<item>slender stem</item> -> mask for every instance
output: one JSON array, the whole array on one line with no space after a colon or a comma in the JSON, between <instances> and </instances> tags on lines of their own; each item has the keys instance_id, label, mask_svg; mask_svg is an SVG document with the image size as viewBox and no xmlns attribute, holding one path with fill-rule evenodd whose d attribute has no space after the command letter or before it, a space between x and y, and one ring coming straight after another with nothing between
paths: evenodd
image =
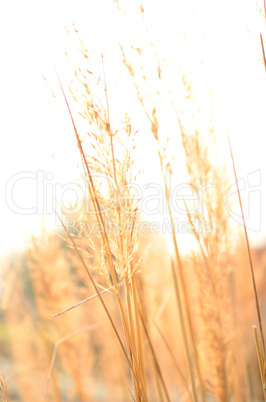
<instances>
[{"instance_id":1,"label":"slender stem","mask_svg":"<svg viewBox=\"0 0 266 402\"><path fill-rule=\"evenodd\" d=\"M158 146L158 151L161 167L162 172L166 198L171 225L172 236L174 247L177 265L180 282L180 286L184 301L184 306L188 324L188 328L191 341L192 345L193 355L195 362L197 372L199 379L201 396L203 401L205 401L205 391L204 384L202 378L201 372L195 338L192 322L187 293L183 270L183 265L180 256L176 235L174 227L174 222L170 203L169 196L169 189L168 189L163 171L162 156Z\"/></svg>"},{"instance_id":2,"label":"slender stem","mask_svg":"<svg viewBox=\"0 0 266 402\"><path fill-rule=\"evenodd\" d=\"M147 393L146 382L145 374L145 370L143 354L143 349L141 333L139 318L138 304L137 297L137 284L135 274L132 277L132 284L133 298L133 302L135 318L136 328L137 340L138 352L138 356L140 367L141 372L144 379L145 392Z\"/></svg>"},{"instance_id":3,"label":"slender stem","mask_svg":"<svg viewBox=\"0 0 266 402\"><path fill-rule=\"evenodd\" d=\"M135 336L135 328L133 323L133 317L131 301L132 287L128 283L128 274L126 279L125 277L125 287L127 306L127 310L129 329L128 327L127 334L128 345L132 353L133 362L133 366L137 372L140 370L141 380L142 384L144 387L144 393L146 396L146 387L145 374L143 369L143 365L139 366L138 362L136 359L136 347L138 350L143 347L137 343L140 338ZM107 129L109 134L110 140L112 158L114 179L116 187L116 191L118 191L118 184L116 171L114 150L113 143L113 136L111 132L110 123L110 119L109 104L106 78L104 60L104 56L102 53L102 61L104 80L105 91L106 101L106 106L108 125ZM121 228L121 216L119 200L116 205L117 214L118 214L119 235L121 254L122 257L123 271L125 267L124 252L123 238ZM135 382L133 377L133 382L135 390L136 390ZM139 326L136 321L135 326ZM135 315L135 321L138 319ZM135 338L136 340L136 346L135 343Z\"/></svg>"},{"instance_id":4,"label":"slender stem","mask_svg":"<svg viewBox=\"0 0 266 402\"><path fill-rule=\"evenodd\" d=\"M56 70L57 77L64 97L64 99L71 119L75 134L82 161L89 179L90 187L89 189L95 211L97 211L96 215L98 222L100 226L100 231L104 246L106 251L106 255L110 271L115 288L117 295L118 293L117 281L115 271L111 255L111 252L107 235L106 229L105 227L100 205L98 199L96 195L96 191L92 177L81 142L77 130L71 110L62 85L61 81Z\"/></svg>"},{"instance_id":5,"label":"slender stem","mask_svg":"<svg viewBox=\"0 0 266 402\"><path fill-rule=\"evenodd\" d=\"M266 60L265 51L263 38L261 33L260 32L260 37L262 49L263 58L265 70L266 72Z\"/></svg>"},{"instance_id":6,"label":"slender stem","mask_svg":"<svg viewBox=\"0 0 266 402\"><path fill-rule=\"evenodd\" d=\"M92 284L105 311L113 329L128 363L136 380L136 382L145 401L147 401L147 398L145 398L142 392L140 385L137 380L137 377L132 366L131 360L130 359L127 353L117 329L112 318L106 305L90 272L75 242L61 219L57 213L57 215L59 220L65 231L75 250L84 268L87 273Z\"/></svg>"},{"instance_id":7,"label":"slender stem","mask_svg":"<svg viewBox=\"0 0 266 402\"><path fill-rule=\"evenodd\" d=\"M102 238L106 253L107 260L114 285L123 326L124 331L134 359L136 362L136 355L132 340L130 336L130 333L123 306L119 293L119 292L115 269L111 255L111 250L102 214L101 207L98 200L94 183L92 177L77 130L72 113L57 71L56 72L68 110L71 119L75 134L83 165L89 179L89 189L95 211L97 211L96 216L101 229L100 232ZM138 365L133 365L119 336L122 348L126 356L133 374L134 379L135 379L144 401L148 400L146 392L145 380L141 374L140 369ZM82 260L87 272L90 276L91 279L93 279L79 251L75 245L74 247ZM104 303L100 293L94 281L93 281L96 292L102 303ZM74 242L68 231L67 233L70 238L72 243ZM66 228L61 219L59 219L66 230ZM104 305L107 313L108 311L105 304ZM110 313L108 318L111 318Z\"/></svg>"},{"instance_id":8,"label":"slender stem","mask_svg":"<svg viewBox=\"0 0 266 402\"><path fill-rule=\"evenodd\" d=\"M253 331L255 343L257 355L258 360L259 368L262 384L263 384L264 376L263 372L264 368L262 355L259 340L257 327L254 324L253 329ZM266 402L266 390L264 389L263 388L264 399Z\"/></svg>"},{"instance_id":9,"label":"slender stem","mask_svg":"<svg viewBox=\"0 0 266 402\"><path fill-rule=\"evenodd\" d=\"M262 342L263 356L265 360L265 348L264 333L263 329L260 309L257 290L256 282L253 264L250 247L248 235L244 216L241 197L239 189L238 181L236 171L234 159L232 151L231 143L230 142L229 135L227 135L231 156L233 167L234 174L236 182L238 196L241 212L244 230L247 248L250 268L251 271L253 287L255 299L259 325L261 338Z\"/></svg>"},{"instance_id":10,"label":"slender stem","mask_svg":"<svg viewBox=\"0 0 266 402\"><path fill-rule=\"evenodd\" d=\"M189 371L190 379L192 386L192 390L193 398L194 402L198 401L195 382L192 364L189 352L189 348L188 343L186 331L183 314L180 293L178 286L177 277L173 261L171 259L171 264L172 274L174 285L177 304L180 318L181 330L184 344L185 348L185 353L188 367Z\"/></svg>"},{"instance_id":11,"label":"slender stem","mask_svg":"<svg viewBox=\"0 0 266 402\"><path fill-rule=\"evenodd\" d=\"M147 325L145 321L141 307L140 307L139 311L140 313L140 317L143 325L144 331L146 335L150 349L152 354L156 369L160 378L164 391L167 401L170 402L170 398L164 381L160 367L151 341L150 335L148 331Z\"/></svg>"},{"instance_id":12,"label":"slender stem","mask_svg":"<svg viewBox=\"0 0 266 402\"><path fill-rule=\"evenodd\" d=\"M99 294L95 294L91 296L79 302L78 302L71 306L59 312L52 315L53 318L65 313L93 299L99 296L97 295ZM110 288L100 291L100 294L103 294L109 292L111 293L113 291L113 287L110 287ZM119 282L121 283L118 283L118 287L121 287L123 284L123 282Z\"/></svg>"},{"instance_id":13,"label":"slender stem","mask_svg":"<svg viewBox=\"0 0 266 402\"><path fill-rule=\"evenodd\" d=\"M187 390L191 398L192 399L193 399L188 383L184 375L180 369L178 365L177 361L171 348L167 340L163 334L161 330L154 320L153 319L153 324L154 324L162 339L169 353L172 358L174 365L179 375L184 383L185 387Z\"/></svg>"},{"instance_id":14,"label":"slender stem","mask_svg":"<svg viewBox=\"0 0 266 402\"><path fill-rule=\"evenodd\" d=\"M252 278L253 289L255 298L257 314L258 318L260 333L262 345L262 350L264 363L263 378L264 378L263 383L263 387L265 391L266 389L266 375L265 356L266 358L265 351L265 344L263 327L262 322L260 309L258 296L256 282L251 253L248 235L244 216L241 197L239 189L238 181L236 171L234 159L231 145L228 133L227 136L230 150L233 168L236 183L239 202L242 217L245 236L248 254L249 262Z\"/></svg>"},{"instance_id":15,"label":"slender stem","mask_svg":"<svg viewBox=\"0 0 266 402\"><path fill-rule=\"evenodd\" d=\"M106 101L106 106L108 125L108 130L110 139L111 147L112 158L113 166L113 170L114 178L116 186L117 186L117 181L115 165L114 151L113 144L113 139L110 128L110 122L109 105L107 89L106 76L105 71L104 60L104 56L102 52L102 61L104 80L105 89Z\"/></svg>"},{"instance_id":16,"label":"slender stem","mask_svg":"<svg viewBox=\"0 0 266 402\"><path fill-rule=\"evenodd\" d=\"M53 370L57 354L57 351L60 344L74 336L81 333L82 332L99 328L104 323L96 323L98 324L93 324L79 329L72 332L56 341L54 347L53 354L51 360L49 369L46 382L45 387L43 398L43 402L44 401L46 400L48 388L50 380Z\"/></svg>"}]
</instances>

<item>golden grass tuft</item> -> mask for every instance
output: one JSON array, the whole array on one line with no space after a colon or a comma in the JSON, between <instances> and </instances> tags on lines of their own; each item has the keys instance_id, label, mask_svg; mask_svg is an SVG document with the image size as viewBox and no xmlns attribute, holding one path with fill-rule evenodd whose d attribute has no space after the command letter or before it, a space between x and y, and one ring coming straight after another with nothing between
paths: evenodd
<instances>
[{"instance_id":1,"label":"golden grass tuft","mask_svg":"<svg viewBox=\"0 0 266 402\"><path fill-rule=\"evenodd\" d=\"M171 250L165 236L139 233L137 224L146 217L139 217L139 198L135 186L138 182L138 168L135 164L136 143L140 133L132 128L140 123L127 113L123 114L118 125L109 113L110 94L104 55L99 55L96 63L79 36L78 30L73 26L73 31L80 47L80 61L73 71L73 80L69 88L61 82L59 70L57 75L76 141L82 168L81 177L86 194L79 209L74 205L67 210L63 207L57 213L62 229L56 233L42 232L41 236L33 238L25 256L17 257L7 263L6 278L8 286L3 305L3 316L7 329L13 375L7 378L14 400L35 401L147 401L255 401L262 397L260 379L265 386L265 353L262 318L265 314L260 305L263 276L258 278L244 222L245 238L230 226L225 197L229 184L229 169L218 163L213 111L210 104L202 123L195 87L184 73L180 72L180 87L184 94L186 108L180 111L174 95L169 102L179 142L185 161L188 185L201 193L200 203L184 203L185 219L191 230L187 235L194 246L186 256L182 251L182 239L175 229L175 211L171 203L172 181L167 179L179 180L169 142L163 133L162 102L172 92L165 87L165 61L158 56L156 46L147 35L145 45L138 44L130 49L120 44L122 62L131 78L142 113L147 120L157 153L154 157L160 172L172 244ZM255 348L250 346L251 328L256 311L258 316L260 336L254 327L254 335L259 367L256 362ZM143 24L142 30L148 32L142 3L136 12ZM6 382L0 369L2 400L8 400ZM251 267L253 289L245 277ZM154 61L152 69L145 62L149 57ZM197 230L195 221L201 221L201 230ZM262 266L262 259L256 259L257 267Z\"/></svg>"}]
</instances>

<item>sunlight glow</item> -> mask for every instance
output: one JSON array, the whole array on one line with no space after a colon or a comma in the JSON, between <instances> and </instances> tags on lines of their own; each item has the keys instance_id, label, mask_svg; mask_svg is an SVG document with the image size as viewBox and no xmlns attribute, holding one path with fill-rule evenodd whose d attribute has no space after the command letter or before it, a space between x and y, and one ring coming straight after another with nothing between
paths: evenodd
<instances>
[{"instance_id":1,"label":"sunlight glow","mask_svg":"<svg viewBox=\"0 0 266 402\"><path fill-rule=\"evenodd\" d=\"M14 2L5 4L0 26L6 62L1 64L1 92L3 98L1 128L5 143L1 150L1 186L5 186L12 176L20 172L53 172L55 183L74 183L80 178L79 157L69 118L55 73L56 68L66 90L72 75L72 61L68 62L65 56L65 50L70 49L70 55L77 53L75 40L63 27L75 23L91 57L95 59L95 63L101 63L101 53L105 58L106 74L109 88L111 123L115 128L124 112L129 112L134 130L140 130L136 143L136 165L146 172L140 176L140 184L145 185L158 180L159 164L153 159L156 149L144 116L137 121L133 118L139 113L139 106L131 100L134 92L130 85L120 57L119 41L128 46L134 37L134 45L142 44L144 48L150 46L149 40L153 40L167 72L164 77L162 91L168 90L178 112L182 111L198 115L197 125L204 131L213 117L213 123L221 153L219 157L231 168L226 133L228 129L235 157L239 178L245 178L254 171L260 170L262 177L265 173L265 159L263 141L265 134L265 72L262 65L258 36L260 16L253 2L227 2L220 3L206 0L202 3L166 1L162 7L160 2L145 1L148 31L146 40L135 12L133 3L126 2L133 8L129 27L111 1L48 1L42 6L37 2L28 0L24 2L15 1L17 13L13 13ZM38 215L18 215L10 210L2 197L0 206L4 212L2 226L14 229L13 235L1 234L1 251L23 244L20 225L27 228L27 232L36 231L40 220ZM171 102L161 101L161 113L165 117L159 132L164 143L169 136L169 157L175 157L181 146L176 117L173 113ZM33 206L37 189L27 181L21 182L15 191L20 193L20 205ZM185 98L180 79L180 71L191 79L197 100L195 107L191 109L191 102ZM185 180L182 151L174 163L179 181ZM265 238L266 227L263 222L260 233L250 233L255 240ZM143 62L151 69L156 60L148 57ZM54 213L46 216L47 224L53 226ZM261 186L261 196L265 200L265 186ZM54 99L47 86L57 95ZM262 211L262 223L266 213ZM213 108L213 116L209 114ZM47 85L42 76L46 77Z\"/></svg>"}]
</instances>

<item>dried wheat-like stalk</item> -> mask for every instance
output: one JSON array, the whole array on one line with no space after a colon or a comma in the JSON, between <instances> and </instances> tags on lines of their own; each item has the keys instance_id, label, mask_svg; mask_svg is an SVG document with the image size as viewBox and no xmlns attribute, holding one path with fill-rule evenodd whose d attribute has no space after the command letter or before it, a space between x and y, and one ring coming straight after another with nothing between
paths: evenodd
<instances>
[{"instance_id":1,"label":"dried wheat-like stalk","mask_svg":"<svg viewBox=\"0 0 266 402\"><path fill-rule=\"evenodd\" d=\"M184 332L184 336L190 340L185 340L191 350L190 352L196 369L194 374L193 365L188 364L188 368L192 382L192 387L194 390L194 398L197 400L194 384L196 376L198 378L200 395L203 401L205 400L205 390L199 362L198 353L193 325L193 321L188 298L188 292L184 277L184 269L178 246L177 238L174 227L173 215L169 199L171 189L168 188L165 176L165 169L171 170L171 166L165 154L165 150L162 146L159 139L159 125L156 106L156 99L162 95L160 91L161 85L161 76L162 70L161 63L154 49L154 43L149 43L151 51L151 55L154 59L155 70L150 74L155 80L156 84L150 85L147 78L148 74L137 74L131 60L127 55L126 49L121 45L123 62L133 80L136 91L137 97L151 125L151 131L156 142L163 181L169 216L170 218L171 230L175 253L176 261L176 266L178 271L182 302L182 311L184 308L184 316L188 326L188 332ZM141 61L143 50L138 47L137 51L140 57L140 71L145 71ZM140 13L143 14L143 9L140 8ZM158 88L154 89L157 83ZM187 364L191 360L187 359Z\"/></svg>"},{"instance_id":2,"label":"dried wheat-like stalk","mask_svg":"<svg viewBox=\"0 0 266 402\"><path fill-rule=\"evenodd\" d=\"M200 255L194 254L193 266L195 266L197 278L199 285L199 306L204 330L203 341L204 348L210 387L212 392L216 397L218 401L227 401L229 396L227 363L229 359L229 334L228 329L231 323L230 304L230 298L228 286L228 272L227 263L229 230L227 213L225 207L226 182L222 170L213 167L209 159L210 148L205 146L203 139L199 132L188 133L179 118L180 131L187 160L187 167L191 180L191 185L195 188L211 183L211 190L205 193L204 212L196 209L196 216L200 217L202 221L209 223L211 229L206 233L198 233L195 228L193 233L199 246ZM193 229L192 218L187 207L188 220ZM191 90L186 81L183 81L190 97Z\"/></svg>"},{"instance_id":3,"label":"dried wheat-like stalk","mask_svg":"<svg viewBox=\"0 0 266 402\"><path fill-rule=\"evenodd\" d=\"M5 378L4 374L0 368L0 401L3 402L8 402L9 400L8 394L7 391L7 387Z\"/></svg>"},{"instance_id":4,"label":"dried wheat-like stalk","mask_svg":"<svg viewBox=\"0 0 266 402\"><path fill-rule=\"evenodd\" d=\"M77 222L82 222L85 227L92 213L99 229L94 235L95 239L89 238L88 244L95 263L88 267L81 255L85 252L78 249L75 238L67 231L70 245L76 250L106 312L129 364L136 400L147 400L147 393L142 345L141 322L135 277L139 269L143 256L136 260L136 254L138 247L136 231L134 226L136 218L137 204L133 197L134 193L131 169L133 162L132 155L134 148L134 139L129 118L125 116L119 128L114 132L110 124L106 79L104 73L104 81L103 85L93 72L86 74L79 69L74 72L80 89L76 92L72 90L72 95L79 106L84 107L81 116L86 126L86 135L81 139L78 133L78 125L74 121L72 112L61 83L60 83L72 122L84 170L84 178L92 207L85 209L75 217ZM90 269L104 280L108 289L112 288L117 300L126 342L125 347L122 343L120 336L91 274ZM107 182L107 191L101 192L101 179L103 175ZM125 304L119 291L121 281L123 282L125 291ZM101 100L101 92L105 93L106 109ZM109 230L113 223L117 228L117 236L113 230ZM88 60L87 50L81 47L83 55ZM98 90L99 97L95 96ZM87 234L85 229L83 236ZM146 335L149 341L148 331ZM94 85L96 81L96 89Z\"/></svg>"}]
</instances>

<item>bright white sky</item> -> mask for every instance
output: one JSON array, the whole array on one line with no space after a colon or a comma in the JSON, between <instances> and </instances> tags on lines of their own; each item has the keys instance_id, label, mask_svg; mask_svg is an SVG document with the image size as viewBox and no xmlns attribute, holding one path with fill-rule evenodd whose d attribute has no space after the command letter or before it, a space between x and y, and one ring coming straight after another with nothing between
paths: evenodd
<instances>
[{"instance_id":1,"label":"bright white sky","mask_svg":"<svg viewBox=\"0 0 266 402\"><path fill-rule=\"evenodd\" d=\"M107 65L110 61L109 74L116 73L115 82L122 72L116 68L115 55L117 41L129 42L129 36L126 32L127 23L121 22L113 8L111 0L92 0L22 1L1 2L0 9L1 59L0 72L1 104L1 121L0 125L2 141L0 152L1 171L0 176L1 193L0 206L2 213L2 228L0 236L0 253L23 246L23 236L38 229L41 216L31 215L23 216L12 212L5 202L4 190L7 182L15 174L26 171L34 173L39 170L54 173L53 183L66 183L77 178L79 174L76 166L79 161L72 130L64 103L60 101L60 94L53 67L54 61L63 80L67 76L63 56L69 40L63 25L75 22L86 45L96 55L105 52ZM250 172L261 170L262 208L265 204L265 120L266 74L258 59L261 53L259 41L247 33L247 28L253 30L253 34L258 35L261 22L256 7L252 1L202 1L180 2L167 0L162 8L162 1L147 1L146 11L151 35L155 37L163 53L183 65L184 71L195 76L194 61L198 59L197 48L203 42L198 35L204 35L204 51L209 60L214 84L215 121L220 128L217 132L221 150L228 159L224 138L226 124L229 130L239 177L246 178ZM33 181L29 180L17 185L15 195L21 206L33 207L36 196ZM142 137L142 145L138 152L138 159L147 161L145 181L153 180L153 173L157 169L146 151L152 147L150 133ZM262 229L257 233L250 231L250 235L253 240L265 238L266 228L265 207L262 211ZM42 78L43 73L48 79L48 83L59 96L55 103ZM174 37L178 29L188 40L178 44L168 39ZM254 210L258 211L259 205L255 196L255 206ZM46 221L53 222L55 216L49 216ZM184 54L185 60L178 61Z\"/></svg>"}]
</instances>

